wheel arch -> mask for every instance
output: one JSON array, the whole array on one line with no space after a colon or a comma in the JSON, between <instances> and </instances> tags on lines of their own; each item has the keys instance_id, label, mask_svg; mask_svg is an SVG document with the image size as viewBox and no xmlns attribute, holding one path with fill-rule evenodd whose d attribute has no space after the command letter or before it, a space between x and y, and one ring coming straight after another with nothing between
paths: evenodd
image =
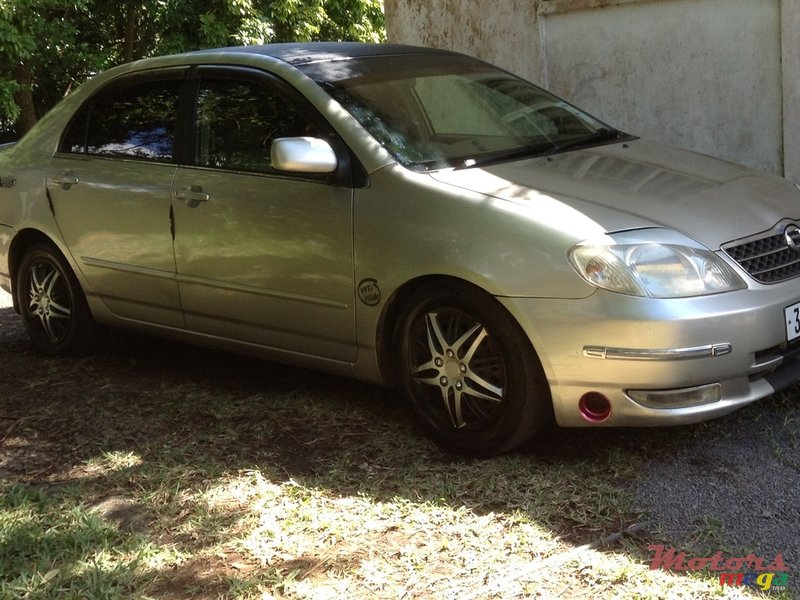
<instances>
[{"instance_id":1,"label":"wheel arch","mask_svg":"<svg viewBox=\"0 0 800 600\"><path fill-rule=\"evenodd\" d=\"M425 276L407 282L391 296L381 321L380 350L382 368L402 390L411 407L418 426L444 448L472 456L490 456L511 450L534 436L552 420L553 408L549 383L534 345L517 319L496 295L470 281L448 276Z\"/></svg>"},{"instance_id":2,"label":"wheel arch","mask_svg":"<svg viewBox=\"0 0 800 600\"><path fill-rule=\"evenodd\" d=\"M405 314L410 309L409 300L421 289L428 286L446 288L458 287L469 288L481 294L494 299L494 295L482 287L462 278L450 275L438 274L431 274L409 280L395 290L385 304L379 320L376 332L376 345L378 364L382 381L393 386L398 382L397 363L391 358L399 343L398 334ZM538 357L538 353L515 317L498 301L496 307L506 313L509 318L516 326L523 337L527 340L534 354Z\"/></svg>"}]
</instances>

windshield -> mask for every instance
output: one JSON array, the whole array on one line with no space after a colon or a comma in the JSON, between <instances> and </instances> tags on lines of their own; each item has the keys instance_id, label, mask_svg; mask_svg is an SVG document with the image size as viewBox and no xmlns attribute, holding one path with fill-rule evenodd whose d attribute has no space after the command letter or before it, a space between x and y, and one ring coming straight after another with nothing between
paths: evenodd
<instances>
[{"instance_id":1,"label":"windshield","mask_svg":"<svg viewBox=\"0 0 800 600\"><path fill-rule=\"evenodd\" d=\"M462 55L422 55L368 57L357 60L306 65L301 68L321 85L341 104L404 166L418 171L452 167L463 168L559 151L563 148L573 149L584 141L594 144L611 142L622 135L571 105L532 84L485 63Z\"/></svg>"}]
</instances>

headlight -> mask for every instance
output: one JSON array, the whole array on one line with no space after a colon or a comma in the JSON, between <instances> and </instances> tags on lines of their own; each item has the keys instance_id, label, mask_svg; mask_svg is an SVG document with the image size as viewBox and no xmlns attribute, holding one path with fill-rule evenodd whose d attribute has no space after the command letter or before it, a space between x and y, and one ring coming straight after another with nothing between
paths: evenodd
<instances>
[{"instance_id":1,"label":"headlight","mask_svg":"<svg viewBox=\"0 0 800 600\"><path fill-rule=\"evenodd\" d=\"M658 298L671 298L707 295L745 288L746 284L731 267L715 254L692 240L678 233L663 229L647 229L608 235L598 240L589 240L581 243L571 249L567 255L581 276L595 286L612 291L630 295Z\"/></svg>"}]
</instances>

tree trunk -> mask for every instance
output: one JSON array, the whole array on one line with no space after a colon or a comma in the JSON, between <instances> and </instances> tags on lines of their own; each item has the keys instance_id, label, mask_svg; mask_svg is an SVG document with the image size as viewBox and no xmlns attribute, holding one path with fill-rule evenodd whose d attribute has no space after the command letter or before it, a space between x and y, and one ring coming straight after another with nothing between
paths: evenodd
<instances>
[{"instance_id":1,"label":"tree trunk","mask_svg":"<svg viewBox=\"0 0 800 600\"><path fill-rule=\"evenodd\" d=\"M21 136L32 128L38 121L31 88L32 82L31 76L22 65L15 71L15 77L16 81L22 88L15 93L15 100L21 110L20 116L16 123L17 133Z\"/></svg>"},{"instance_id":2,"label":"tree trunk","mask_svg":"<svg viewBox=\"0 0 800 600\"><path fill-rule=\"evenodd\" d=\"M124 49L124 62L133 62L135 27L135 8L132 2L128 2L126 5L126 15Z\"/></svg>"}]
</instances>

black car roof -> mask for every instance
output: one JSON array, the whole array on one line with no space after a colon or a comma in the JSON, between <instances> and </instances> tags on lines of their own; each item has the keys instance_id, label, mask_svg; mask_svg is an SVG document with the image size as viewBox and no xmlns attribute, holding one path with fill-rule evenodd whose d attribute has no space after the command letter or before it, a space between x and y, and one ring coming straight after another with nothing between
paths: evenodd
<instances>
[{"instance_id":1,"label":"black car roof","mask_svg":"<svg viewBox=\"0 0 800 600\"><path fill-rule=\"evenodd\" d=\"M363 57L409 55L409 54L448 55L457 54L451 51L429 48L404 45L350 42L308 42L306 43L277 43L271 44L220 48L212 50L203 50L198 52L231 53L245 53L269 56L286 62L294 66L319 62L337 61Z\"/></svg>"}]
</instances>

